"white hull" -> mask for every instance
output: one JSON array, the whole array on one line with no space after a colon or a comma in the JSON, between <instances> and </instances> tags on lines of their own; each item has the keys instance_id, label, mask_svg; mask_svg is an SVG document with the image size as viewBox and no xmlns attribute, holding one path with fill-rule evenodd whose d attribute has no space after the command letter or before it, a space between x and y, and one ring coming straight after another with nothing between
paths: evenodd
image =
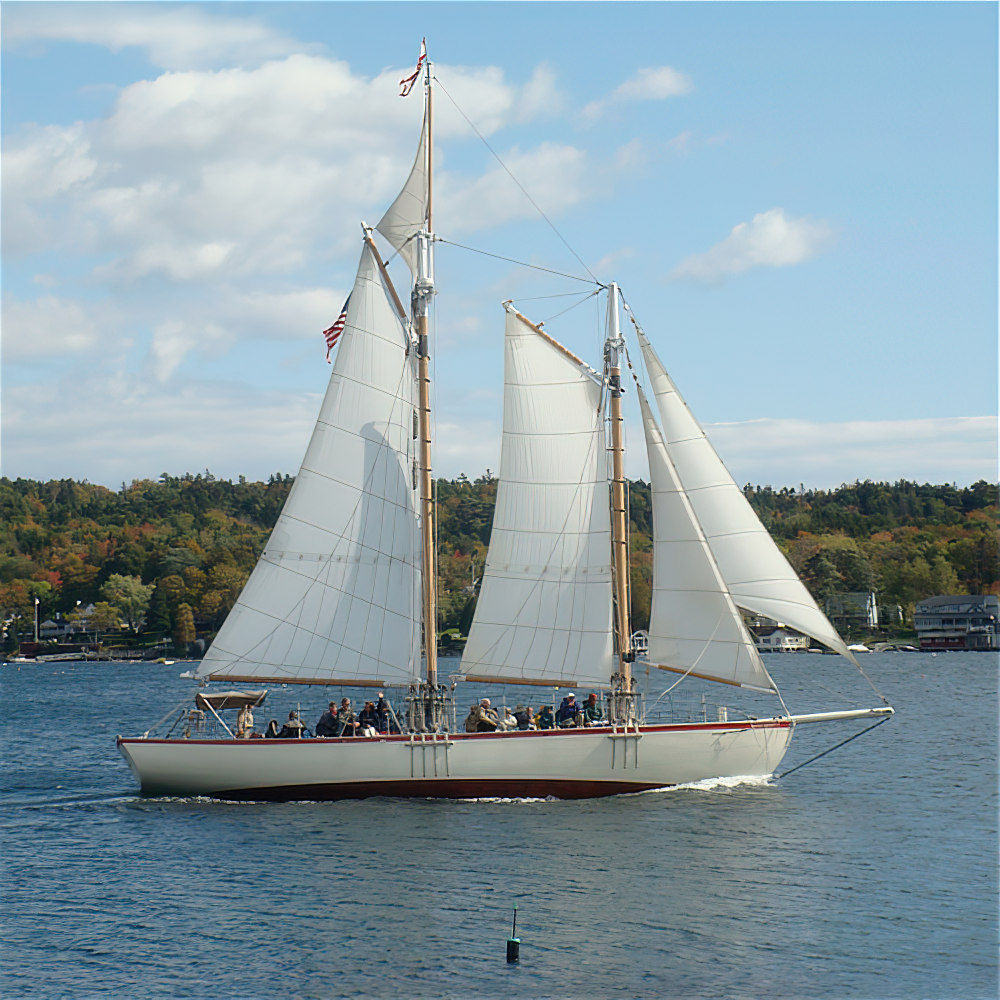
<instances>
[{"instance_id":1,"label":"white hull","mask_svg":"<svg viewBox=\"0 0 1000 1000\"><path fill-rule=\"evenodd\" d=\"M585 798L639 791L718 777L771 775L784 755L794 727L787 718L760 721L647 726L625 733L605 728L498 733L299 740L167 740L119 738L118 745L146 794L180 796L202 795L226 799L317 800L387 796L467 798L488 796Z\"/></svg>"}]
</instances>

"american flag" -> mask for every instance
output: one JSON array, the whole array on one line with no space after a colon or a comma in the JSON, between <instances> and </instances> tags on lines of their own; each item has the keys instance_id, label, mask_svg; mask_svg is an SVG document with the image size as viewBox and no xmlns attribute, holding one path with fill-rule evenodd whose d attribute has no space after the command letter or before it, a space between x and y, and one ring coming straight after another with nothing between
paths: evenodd
<instances>
[{"instance_id":1,"label":"american flag","mask_svg":"<svg viewBox=\"0 0 1000 1000\"><path fill-rule=\"evenodd\" d=\"M422 39L420 53L416 69L414 73L400 81L400 92L399 96L404 97L408 96L412 89L420 73L422 66L426 59L426 38Z\"/></svg>"},{"instance_id":2,"label":"american flag","mask_svg":"<svg viewBox=\"0 0 1000 1000\"><path fill-rule=\"evenodd\" d=\"M327 346L326 359L330 364L330 354L345 326L350 297L349 295L339 316L333 325L329 328L323 331Z\"/></svg>"}]
</instances>

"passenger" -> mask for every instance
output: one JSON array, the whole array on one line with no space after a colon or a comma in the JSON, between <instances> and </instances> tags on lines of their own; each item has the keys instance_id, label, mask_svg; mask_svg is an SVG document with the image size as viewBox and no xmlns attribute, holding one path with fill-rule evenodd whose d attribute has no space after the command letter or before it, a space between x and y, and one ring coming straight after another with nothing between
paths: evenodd
<instances>
[{"instance_id":1,"label":"passenger","mask_svg":"<svg viewBox=\"0 0 1000 1000\"><path fill-rule=\"evenodd\" d=\"M526 706L518 704L515 709L514 715L517 725L517 730L527 730L532 728L533 719L531 705Z\"/></svg>"},{"instance_id":2,"label":"passenger","mask_svg":"<svg viewBox=\"0 0 1000 1000\"><path fill-rule=\"evenodd\" d=\"M563 700L557 713L556 720L557 725L561 728L567 728L583 725L583 714L580 709L575 700L575 694L571 691Z\"/></svg>"},{"instance_id":3,"label":"passenger","mask_svg":"<svg viewBox=\"0 0 1000 1000\"><path fill-rule=\"evenodd\" d=\"M360 725L351 707L351 703L349 699L345 697L341 702L338 717L339 730L338 735L345 737L351 737L359 735Z\"/></svg>"},{"instance_id":4,"label":"passenger","mask_svg":"<svg viewBox=\"0 0 1000 1000\"><path fill-rule=\"evenodd\" d=\"M508 707L504 706L503 711L503 717L499 721L498 728L506 731L518 729L518 723L515 716Z\"/></svg>"},{"instance_id":5,"label":"passenger","mask_svg":"<svg viewBox=\"0 0 1000 1000\"><path fill-rule=\"evenodd\" d=\"M247 704L240 710L237 722L236 734L236 738L249 739L253 733L254 725L254 720L252 712L252 706Z\"/></svg>"},{"instance_id":6,"label":"passenger","mask_svg":"<svg viewBox=\"0 0 1000 1000\"><path fill-rule=\"evenodd\" d=\"M273 719L268 722L264 736L269 739L279 738L279 733L276 720Z\"/></svg>"},{"instance_id":7,"label":"passenger","mask_svg":"<svg viewBox=\"0 0 1000 1000\"><path fill-rule=\"evenodd\" d=\"M378 724L377 728L380 733L387 734L391 732L399 732L393 721L391 709L383 694L380 690L375 708L378 718Z\"/></svg>"},{"instance_id":8,"label":"passenger","mask_svg":"<svg viewBox=\"0 0 1000 1000\"><path fill-rule=\"evenodd\" d=\"M283 739L294 739L303 738L307 732L296 711L292 710L289 714L288 719L278 734L278 738Z\"/></svg>"},{"instance_id":9,"label":"passenger","mask_svg":"<svg viewBox=\"0 0 1000 1000\"><path fill-rule=\"evenodd\" d=\"M479 717L478 712L479 706L475 703L470 706L470 711L464 723L465 732L470 733L474 733L478 731L478 727Z\"/></svg>"},{"instance_id":10,"label":"passenger","mask_svg":"<svg viewBox=\"0 0 1000 1000\"><path fill-rule=\"evenodd\" d=\"M492 709L490 699L484 697L479 704L477 711L477 732L491 732L495 731L499 728L500 724L499 718L496 711Z\"/></svg>"},{"instance_id":11,"label":"passenger","mask_svg":"<svg viewBox=\"0 0 1000 1000\"><path fill-rule=\"evenodd\" d=\"M365 704L361 712L358 717L358 722L360 726L360 735L367 736L374 736L377 734L379 721L378 714L376 710L375 703L369 700Z\"/></svg>"},{"instance_id":12,"label":"passenger","mask_svg":"<svg viewBox=\"0 0 1000 1000\"><path fill-rule=\"evenodd\" d=\"M545 705L540 710L535 719L535 724L538 730L549 730L555 728L555 722L551 706Z\"/></svg>"},{"instance_id":13,"label":"passenger","mask_svg":"<svg viewBox=\"0 0 1000 1000\"><path fill-rule=\"evenodd\" d=\"M598 700L597 694L592 692L588 697L587 701L583 707L584 725L591 726L603 722L603 714L602 707Z\"/></svg>"},{"instance_id":14,"label":"passenger","mask_svg":"<svg viewBox=\"0 0 1000 1000\"><path fill-rule=\"evenodd\" d=\"M316 735L319 737L333 737L337 736L339 731L336 702L331 701L327 710L321 717L317 723L316 728Z\"/></svg>"}]
</instances>

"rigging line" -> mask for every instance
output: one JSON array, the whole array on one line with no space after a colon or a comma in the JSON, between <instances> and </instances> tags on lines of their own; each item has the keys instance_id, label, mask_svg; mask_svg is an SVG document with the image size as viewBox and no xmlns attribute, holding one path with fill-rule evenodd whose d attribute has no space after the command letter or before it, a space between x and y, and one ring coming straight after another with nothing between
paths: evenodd
<instances>
[{"instance_id":1,"label":"rigging line","mask_svg":"<svg viewBox=\"0 0 1000 1000\"><path fill-rule=\"evenodd\" d=\"M890 717L886 717L879 720L872 725L858 733L851 736L822 752L788 770L776 776L776 779L782 779L798 770L828 754L867 733L888 721Z\"/></svg>"},{"instance_id":2,"label":"rigging line","mask_svg":"<svg viewBox=\"0 0 1000 1000\"><path fill-rule=\"evenodd\" d=\"M536 270L573 280L589 284L596 284L601 288L606 287L594 277L586 278L512 258L458 243L435 235L435 242L441 243L471 252L497 259L530 269Z\"/></svg>"},{"instance_id":3,"label":"rigging line","mask_svg":"<svg viewBox=\"0 0 1000 1000\"><path fill-rule=\"evenodd\" d=\"M434 79L459 113L491 153L503 169L513 181L563 244L576 259L595 282L599 282L582 259L538 205L504 162L496 151L479 131L441 82L435 74Z\"/></svg>"},{"instance_id":4,"label":"rigging line","mask_svg":"<svg viewBox=\"0 0 1000 1000\"><path fill-rule=\"evenodd\" d=\"M550 295L529 297L518 297L516 301L521 302L539 301L546 299L561 298L565 297L586 295L598 293L595 293L568 292L570 293L559 293Z\"/></svg>"},{"instance_id":5,"label":"rigging line","mask_svg":"<svg viewBox=\"0 0 1000 1000\"><path fill-rule=\"evenodd\" d=\"M552 315L541 321L538 325L540 326L557 318L585 304L590 297L595 297L601 293L599 289L587 293L578 301L568 306L564 309Z\"/></svg>"}]
</instances>

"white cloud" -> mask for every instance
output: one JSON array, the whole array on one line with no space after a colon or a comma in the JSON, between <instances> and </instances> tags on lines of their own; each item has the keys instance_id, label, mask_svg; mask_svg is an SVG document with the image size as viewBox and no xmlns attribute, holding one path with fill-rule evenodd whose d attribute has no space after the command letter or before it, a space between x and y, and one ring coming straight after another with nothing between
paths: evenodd
<instances>
[{"instance_id":1,"label":"white cloud","mask_svg":"<svg viewBox=\"0 0 1000 1000\"><path fill-rule=\"evenodd\" d=\"M163 472L177 474L207 468L220 477L234 478L242 473L256 480L276 471L295 472L302 457L320 405L318 393L291 394L250 390L240 385L186 381L166 387L151 381L93 379L84 370L60 386L60 406L51 406L51 394L40 395L35 386L4 389L3 475L44 479L65 476L115 487L134 478L154 478Z\"/></svg>"},{"instance_id":2,"label":"white cloud","mask_svg":"<svg viewBox=\"0 0 1000 1000\"><path fill-rule=\"evenodd\" d=\"M116 308L105 303L89 303L67 300L54 296L45 296L26 301L7 293L3 301L3 357L5 363L24 361L50 361L87 351L104 353L110 349L120 349L122 345L117 329L120 319Z\"/></svg>"},{"instance_id":3,"label":"white cloud","mask_svg":"<svg viewBox=\"0 0 1000 1000\"><path fill-rule=\"evenodd\" d=\"M785 267L810 259L828 247L834 238L833 229L824 221L805 218L788 218L780 207L755 215L749 223L738 223L727 238L703 253L690 256L681 262L672 274L673 278L690 278L705 282L716 282L729 275L741 273L755 267Z\"/></svg>"},{"instance_id":4,"label":"white cloud","mask_svg":"<svg viewBox=\"0 0 1000 1000\"><path fill-rule=\"evenodd\" d=\"M443 204L438 213L438 218L443 220L443 230L455 233L474 231L494 226L515 218L535 217L536 210L504 169L499 166L471 181L448 173L438 176L437 190L441 192ZM546 143L536 149L528 151L512 150L502 156L503 161L536 203L544 205L547 214L556 215L580 201L593 191L596 181L588 171L584 151L571 146Z\"/></svg>"},{"instance_id":5,"label":"white cloud","mask_svg":"<svg viewBox=\"0 0 1000 1000\"><path fill-rule=\"evenodd\" d=\"M584 117L589 120L597 119L618 104L640 101L661 100L690 93L693 89L692 81L688 76L668 66L640 68L629 80L619 85L610 95L590 103L583 110Z\"/></svg>"},{"instance_id":6,"label":"white cloud","mask_svg":"<svg viewBox=\"0 0 1000 1000\"><path fill-rule=\"evenodd\" d=\"M899 479L935 483L956 482L964 486L980 479L995 481L997 473L997 419L984 416L880 421L855 421L823 423L802 420L766 419L709 425L706 430L737 482L831 488L854 480L893 481Z\"/></svg>"},{"instance_id":7,"label":"white cloud","mask_svg":"<svg viewBox=\"0 0 1000 1000\"><path fill-rule=\"evenodd\" d=\"M216 357L224 353L237 340L231 332L211 322L191 323L172 320L158 325L154 330L150 358L153 376L160 384L167 382L188 354L195 349L203 356Z\"/></svg>"},{"instance_id":8,"label":"white cloud","mask_svg":"<svg viewBox=\"0 0 1000 1000\"><path fill-rule=\"evenodd\" d=\"M332 255L355 248L359 233L342 226L331 240L329 220L378 216L395 192L411 164L421 105L396 98L397 70L387 70L371 81L352 73L347 63L301 54L247 69L172 72L125 87L108 117L67 127L27 128L6 138L4 148L5 253L17 255L55 248L102 255L98 280L122 283L155 274L177 281L224 280L240 275L285 273L303 267L318 242ZM458 100L485 134L529 116L551 114L560 102L551 71L542 66L522 88L506 82L498 68L442 70ZM554 209L574 202L581 173L579 151L547 146L513 155L512 168L526 170L525 180ZM468 187L455 183L465 232L475 217L483 224L501 222L514 203L500 199L488 213L468 214ZM437 134L468 133L468 125L441 100ZM448 210L448 179L442 172L437 202L441 212ZM546 171L569 169L567 189Z\"/></svg>"},{"instance_id":9,"label":"white cloud","mask_svg":"<svg viewBox=\"0 0 1000 1000\"><path fill-rule=\"evenodd\" d=\"M142 47L152 64L165 68L191 68L220 62L257 61L313 47L284 36L256 19L219 16L192 5L78 4L46 3L14 5L4 10L4 36L7 44L37 41L77 42L98 45L116 52L128 47Z\"/></svg>"}]
</instances>

